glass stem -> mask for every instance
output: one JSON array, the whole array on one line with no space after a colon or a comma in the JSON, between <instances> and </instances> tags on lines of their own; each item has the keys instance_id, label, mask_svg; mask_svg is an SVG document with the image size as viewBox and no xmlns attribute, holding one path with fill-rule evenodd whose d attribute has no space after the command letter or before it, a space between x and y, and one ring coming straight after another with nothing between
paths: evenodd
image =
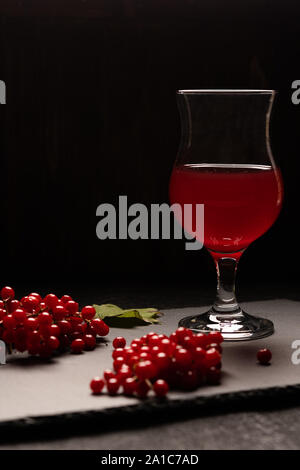
<instances>
[{"instance_id":1,"label":"glass stem","mask_svg":"<svg viewBox=\"0 0 300 470\"><path fill-rule=\"evenodd\" d=\"M237 313L240 309L236 299L235 292L235 281L238 262L239 258L213 256L215 262L217 273L217 291L216 298L214 303L213 308L216 312L231 313Z\"/></svg>"}]
</instances>

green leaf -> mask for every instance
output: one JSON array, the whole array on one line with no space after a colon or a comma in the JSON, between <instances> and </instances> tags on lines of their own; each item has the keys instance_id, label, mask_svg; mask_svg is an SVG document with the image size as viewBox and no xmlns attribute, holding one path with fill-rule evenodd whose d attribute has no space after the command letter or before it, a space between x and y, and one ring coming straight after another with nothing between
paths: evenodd
<instances>
[{"instance_id":1,"label":"green leaf","mask_svg":"<svg viewBox=\"0 0 300 470\"><path fill-rule=\"evenodd\" d=\"M144 308L142 309L137 309L140 314L143 318L151 318L157 316L161 316L164 314L160 312L157 309L153 308Z\"/></svg>"},{"instance_id":2,"label":"green leaf","mask_svg":"<svg viewBox=\"0 0 300 470\"><path fill-rule=\"evenodd\" d=\"M141 316L139 312L137 309L133 309L129 310L123 310L121 314L117 316L125 318L130 318L132 317L137 318L143 320L142 314Z\"/></svg>"},{"instance_id":3,"label":"green leaf","mask_svg":"<svg viewBox=\"0 0 300 470\"><path fill-rule=\"evenodd\" d=\"M159 323L158 318L161 314L158 310L154 308L132 309L126 309L124 310L117 306L112 304L104 304L102 305L94 305L96 312L96 318L105 319L106 317L108 322L112 318L116 319L118 324L123 323L127 325L129 321L134 322L148 323L149 324L155 323Z\"/></svg>"},{"instance_id":4,"label":"green leaf","mask_svg":"<svg viewBox=\"0 0 300 470\"><path fill-rule=\"evenodd\" d=\"M119 307L115 305L111 304L105 304L99 305L93 304L94 307L96 311L95 319L96 318L104 319L106 317L116 316L123 312L123 310Z\"/></svg>"},{"instance_id":5,"label":"green leaf","mask_svg":"<svg viewBox=\"0 0 300 470\"><path fill-rule=\"evenodd\" d=\"M137 318L147 323L158 323L158 320L157 320L151 316L153 316L153 312L150 316L150 314L142 314L140 310L138 309L135 309L131 310L124 310L123 313L118 316L118 317L129 318Z\"/></svg>"}]
</instances>

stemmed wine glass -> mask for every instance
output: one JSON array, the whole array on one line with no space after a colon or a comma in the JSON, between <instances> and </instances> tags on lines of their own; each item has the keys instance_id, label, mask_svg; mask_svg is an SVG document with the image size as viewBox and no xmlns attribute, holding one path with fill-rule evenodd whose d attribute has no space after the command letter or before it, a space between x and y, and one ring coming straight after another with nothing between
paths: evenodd
<instances>
[{"instance_id":1,"label":"stemmed wine glass","mask_svg":"<svg viewBox=\"0 0 300 470\"><path fill-rule=\"evenodd\" d=\"M213 257L217 272L217 293L215 301L210 310L206 313L182 319L179 324L198 332L220 331L226 340L233 341L255 339L270 335L274 330L273 324L270 320L250 315L242 310L237 302L235 294L235 278L238 262L242 254L249 245L267 231L277 218L281 209L283 196L283 185L280 170L276 165L271 151L269 135L269 121L275 94L275 90L178 90L177 95L181 121L182 133L180 146L170 181L170 202L180 204L183 214L185 204L204 204L204 245ZM193 222L182 216L184 230L190 232Z\"/></svg>"}]
</instances>

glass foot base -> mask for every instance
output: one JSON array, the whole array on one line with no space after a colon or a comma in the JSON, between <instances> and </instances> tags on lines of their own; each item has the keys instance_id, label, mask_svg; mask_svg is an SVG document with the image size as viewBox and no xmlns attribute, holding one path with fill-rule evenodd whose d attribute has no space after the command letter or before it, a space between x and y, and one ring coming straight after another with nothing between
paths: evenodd
<instances>
[{"instance_id":1,"label":"glass foot base","mask_svg":"<svg viewBox=\"0 0 300 470\"><path fill-rule=\"evenodd\" d=\"M196 333L207 333L213 331L219 331L223 336L225 341L241 341L259 339L270 335L274 333L274 324L269 320L253 316L241 310L233 313L220 313L212 309L205 313L195 316L186 317L179 321L179 325L190 329Z\"/></svg>"}]
</instances>

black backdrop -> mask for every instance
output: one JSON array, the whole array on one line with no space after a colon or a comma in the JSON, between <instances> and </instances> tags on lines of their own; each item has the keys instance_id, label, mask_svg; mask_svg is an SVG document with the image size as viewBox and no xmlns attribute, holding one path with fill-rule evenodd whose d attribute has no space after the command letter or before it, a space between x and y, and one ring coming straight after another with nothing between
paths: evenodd
<instances>
[{"instance_id":1,"label":"black backdrop","mask_svg":"<svg viewBox=\"0 0 300 470\"><path fill-rule=\"evenodd\" d=\"M179 142L180 132L175 93L177 88L275 88L278 92L272 122L272 146L275 157L280 162L285 183L285 204L280 217L272 229L246 251L240 263L240 282L248 285L268 281L285 283L297 278L300 253L298 249L299 153L299 132L300 108L291 103L291 82L300 78L300 11L296 1L247 0L242 2L209 0L96 0L78 1L0 0L0 77L7 85L7 104L0 107L1 235L1 283L31 282L100 282L127 279L213 283L215 274L212 261L206 252L186 252L183 241L149 240L113 240L101 241L96 238L96 207L103 202L117 203L118 195L127 194L129 203L141 202L146 204L168 202L168 181Z\"/></svg>"}]
</instances>

